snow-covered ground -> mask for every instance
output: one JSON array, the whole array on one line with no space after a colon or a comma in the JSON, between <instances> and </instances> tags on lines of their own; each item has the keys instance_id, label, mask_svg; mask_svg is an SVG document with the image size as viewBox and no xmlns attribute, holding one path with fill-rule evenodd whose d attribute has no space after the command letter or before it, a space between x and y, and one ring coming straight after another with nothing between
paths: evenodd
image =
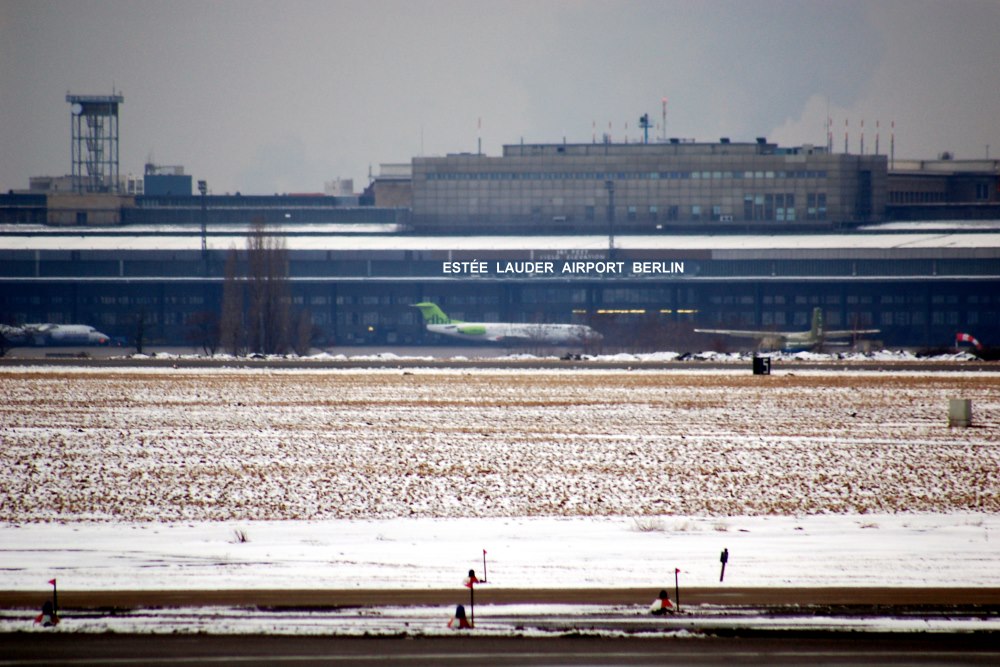
<instances>
[{"instance_id":1,"label":"snow-covered ground","mask_svg":"<svg viewBox=\"0 0 1000 667\"><path fill-rule=\"evenodd\" d=\"M111 613L74 611L63 616L60 632L319 634L416 636L444 634L455 604L469 604L469 592L461 584L469 568L481 575L485 548L488 583L477 587L476 635L543 636L569 631L606 636L641 633L689 636L732 628L902 632L1000 632L1000 617L987 613L829 615L754 610L702 604L684 606L685 614L666 619L651 618L646 608L658 589L665 587L673 598L675 568L682 593L689 587L945 587L998 587L1000 516L979 513L842 515L787 517L419 519L161 523L55 523L0 526L0 590L35 590L40 602L49 595L48 579L56 576L60 590L330 590L333 601L337 590L454 590L454 604L407 607L372 606L308 610L231 607L134 608ZM647 597L626 605L491 604L490 593L497 589L608 588L646 588ZM0 609L0 633L42 628L31 625L36 609ZM724 583L719 583L721 549L730 550Z\"/></svg>"},{"instance_id":2,"label":"snow-covered ground","mask_svg":"<svg viewBox=\"0 0 1000 667\"><path fill-rule=\"evenodd\" d=\"M497 361L559 360L564 353L557 350L550 354L540 354L536 351L524 352L487 347L469 346L466 354L451 354L452 348L444 348L445 354L439 349L409 347L402 353L376 347L371 353L359 347L351 348L352 353L319 351L303 356L290 355L270 356L259 355L251 359L220 353L207 357L198 351L182 352L174 348L149 354L124 354L110 356L125 359L146 359L154 357L164 359L188 359L244 362L294 359L306 365L310 362L345 361L467 361L471 359L487 359ZM971 362L980 360L973 352L962 350L928 356L920 356L909 350L883 350L866 352L856 351L832 352L797 351L775 351L759 353L775 362L895 362L917 364L927 362ZM746 351L725 353L709 351L686 354L673 351L643 353L624 352L580 355L583 360L598 363L655 363L692 361L692 370L697 370L697 362L749 364L756 353Z\"/></svg>"},{"instance_id":3,"label":"snow-covered ground","mask_svg":"<svg viewBox=\"0 0 1000 667\"><path fill-rule=\"evenodd\" d=\"M683 586L719 586L719 552L730 550L725 587L999 587L1000 456L1000 373L963 373L958 363L954 372L818 372L804 368L753 377L746 368L730 371L310 370L3 367L0 376L0 590L45 592L54 577L62 590L363 589L448 589L463 600L462 576L487 554L490 586L509 588L670 588L676 567ZM951 396L973 400L974 427L948 428L947 409ZM241 615L231 611L199 613L186 629ZM646 601L633 608L591 613L635 617ZM0 629L23 626L21 613L0 621ZM428 628L450 610L430 610ZM405 618L405 612L379 610L374 614ZM245 622L257 628L269 621L258 616ZM118 629L105 618L92 628ZM161 617L152 626L177 629Z\"/></svg>"},{"instance_id":4,"label":"snow-covered ground","mask_svg":"<svg viewBox=\"0 0 1000 667\"><path fill-rule=\"evenodd\" d=\"M1000 513L1000 375L991 373L784 372L762 378L745 372L440 370L306 371L302 370L7 368L0 370L0 544L0 589L30 589L59 572L73 588L447 587L487 548L509 587L648 586L656 569L683 568L691 586L712 583L720 549L730 548L736 582L751 586L996 586L995 535ZM948 397L972 399L975 425L967 429L947 427Z\"/></svg>"},{"instance_id":5,"label":"snow-covered ground","mask_svg":"<svg viewBox=\"0 0 1000 667\"><path fill-rule=\"evenodd\" d=\"M60 587L73 590L376 589L455 589L461 602L462 580L470 568L482 576L483 550L487 551L487 577L492 588L650 588L673 587L675 568L684 587L719 586L721 550L730 550L724 586L742 587L1000 587L1000 515L965 512L947 514L840 515L767 517L626 517L414 519L151 523L76 523L8 524L0 527L0 590L46 590L48 580L57 576Z\"/></svg>"}]
</instances>

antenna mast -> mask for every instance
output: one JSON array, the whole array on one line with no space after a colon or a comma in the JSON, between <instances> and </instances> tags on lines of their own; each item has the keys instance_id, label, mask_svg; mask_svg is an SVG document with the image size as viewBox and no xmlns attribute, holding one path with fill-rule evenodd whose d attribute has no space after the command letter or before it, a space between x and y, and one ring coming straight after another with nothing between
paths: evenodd
<instances>
[{"instance_id":1,"label":"antenna mast","mask_svg":"<svg viewBox=\"0 0 1000 667\"><path fill-rule=\"evenodd\" d=\"M667 98L663 96L662 101L662 136L661 140L665 143L667 139L666 127L667 107Z\"/></svg>"},{"instance_id":2,"label":"antenna mast","mask_svg":"<svg viewBox=\"0 0 1000 667\"><path fill-rule=\"evenodd\" d=\"M639 122L639 126L643 129L644 135L643 143L648 145L648 131L651 125L648 113L641 115Z\"/></svg>"},{"instance_id":3,"label":"antenna mast","mask_svg":"<svg viewBox=\"0 0 1000 667\"><path fill-rule=\"evenodd\" d=\"M891 122L890 149L890 169L894 168L894 134L895 122L893 119Z\"/></svg>"}]
</instances>

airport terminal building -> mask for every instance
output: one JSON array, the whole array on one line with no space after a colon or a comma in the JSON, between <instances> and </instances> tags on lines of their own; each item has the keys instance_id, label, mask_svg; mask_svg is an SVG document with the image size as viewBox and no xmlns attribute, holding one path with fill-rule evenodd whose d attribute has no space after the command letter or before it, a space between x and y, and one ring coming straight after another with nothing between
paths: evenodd
<instances>
[{"instance_id":1,"label":"airport terminal building","mask_svg":"<svg viewBox=\"0 0 1000 667\"><path fill-rule=\"evenodd\" d=\"M773 231L855 225L884 219L886 204L887 157L883 155L835 154L820 146L781 147L762 138L753 143L737 143L725 138L712 144L674 140L663 143L629 144L517 144L504 146L502 157L463 153L444 157L420 157L412 159L412 204L414 228L426 232L462 233L471 229L503 232L532 230L559 233L604 233L610 227L622 233L653 233L664 230L739 225Z\"/></svg>"},{"instance_id":2,"label":"airport terminal building","mask_svg":"<svg viewBox=\"0 0 1000 667\"><path fill-rule=\"evenodd\" d=\"M139 317L149 343L180 345L190 339L191 322L221 312L229 249L245 250L249 224L263 223L286 244L292 312L309 313L317 346L447 344L425 330L415 303L432 300L453 318L478 321L588 324L602 333L605 351L734 349L745 342L707 338L694 328L790 331L808 328L812 309L821 306L830 329L881 329L873 344L913 347L948 347L962 330L991 345L1000 339L1000 162L915 164L893 175L885 155L838 154L819 146L782 147L768 141L734 142L724 138L716 142L673 140L648 144L509 144L500 156L468 154L416 158L382 173L359 198L306 193L266 196L192 194L190 177L150 183L142 194L70 193L49 182L45 191L0 194L0 323L15 325L37 322L89 324L122 341L133 339ZM892 228L879 224L898 215L940 219L954 211L993 223L928 223Z\"/></svg>"},{"instance_id":3,"label":"airport terminal building","mask_svg":"<svg viewBox=\"0 0 1000 667\"><path fill-rule=\"evenodd\" d=\"M604 335L603 351L735 349L744 343L692 334L693 327L789 330L808 329L812 308L822 306L829 328L880 328L875 344L897 347L940 347L952 345L957 331L969 332L988 345L1000 339L1000 231L883 229L846 234L768 235L681 235L425 236L281 232L287 247L292 309L308 311L315 328L314 344L324 347L371 344L408 345L448 343L425 329L414 303L432 300L452 317L469 320L590 324ZM189 337L192 318L202 312L220 312L228 250L245 248L245 238L228 227L209 227L204 252L196 226L183 233L140 228L82 235L8 226L0 241L0 313L8 324L41 322L89 324L112 336L131 341L137 313L143 313L147 343L182 345Z\"/></svg>"}]
</instances>

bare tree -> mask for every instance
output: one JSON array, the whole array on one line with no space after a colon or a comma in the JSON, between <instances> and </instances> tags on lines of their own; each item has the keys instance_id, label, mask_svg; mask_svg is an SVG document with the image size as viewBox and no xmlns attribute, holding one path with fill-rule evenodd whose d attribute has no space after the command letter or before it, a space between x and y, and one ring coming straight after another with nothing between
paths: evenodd
<instances>
[{"instance_id":1,"label":"bare tree","mask_svg":"<svg viewBox=\"0 0 1000 667\"><path fill-rule=\"evenodd\" d=\"M296 353L301 356L305 356L309 353L315 333L315 329L312 318L311 312L307 309L303 309L298 313L295 330L295 338L293 347Z\"/></svg>"},{"instance_id":2,"label":"bare tree","mask_svg":"<svg viewBox=\"0 0 1000 667\"><path fill-rule=\"evenodd\" d=\"M288 281L288 254L283 237L268 234L265 224L255 221L247 238L247 260L248 267L247 286L248 306L247 331L250 350L264 354L281 354L288 351L290 336L290 291Z\"/></svg>"},{"instance_id":3,"label":"bare tree","mask_svg":"<svg viewBox=\"0 0 1000 667\"><path fill-rule=\"evenodd\" d=\"M284 354L292 344L293 331L290 310L291 299L288 278L288 254L283 237L271 234L262 222L254 221L246 240L246 276L240 275L239 253L232 247L227 258L223 288L222 313L220 319L220 341L223 349L235 355L251 352L265 354Z\"/></svg>"},{"instance_id":4,"label":"bare tree","mask_svg":"<svg viewBox=\"0 0 1000 667\"><path fill-rule=\"evenodd\" d=\"M144 308L140 308L133 316L133 321L134 345L137 354L143 354L144 346L146 335L146 324L147 316Z\"/></svg>"},{"instance_id":5,"label":"bare tree","mask_svg":"<svg viewBox=\"0 0 1000 667\"><path fill-rule=\"evenodd\" d=\"M237 276L238 270L238 252L234 246L228 253L225 268L225 276L223 286L222 312L219 323L220 335L220 344L223 350L235 356L243 354L246 348L246 339L244 319L244 286Z\"/></svg>"},{"instance_id":6,"label":"bare tree","mask_svg":"<svg viewBox=\"0 0 1000 667\"><path fill-rule=\"evenodd\" d=\"M198 311L188 316L186 324L188 325L187 338L192 345L200 347L206 355L213 356L218 348L220 340L220 318L218 313L211 311Z\"/></svg>"}]
</instances>

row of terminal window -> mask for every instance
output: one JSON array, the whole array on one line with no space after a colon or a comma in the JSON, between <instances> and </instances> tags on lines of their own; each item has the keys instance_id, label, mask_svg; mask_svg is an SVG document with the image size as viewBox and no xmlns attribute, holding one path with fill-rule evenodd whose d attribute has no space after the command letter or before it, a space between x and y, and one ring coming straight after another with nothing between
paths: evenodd
<instances>
[{"instance_id":1,"label":"row of terminal window","mask_svg":"<svg viewBox=\"0 0 1000 667\"><path fill-rule=\"evenodd\" d=\"M760 220L793 221L797 220L794 193L774 193L776 194L745 195L742 220ZM733 220L732 216L724 213L722 206L716 205L709 207L697 204L689 206L687 219L696 221L705 220ZM807 193L806 220L825 220L827 216L827 199L825 193ZM664 207L662 220L675 221L680 219L680 207L675 204ZM647 219L654 221L661 221L661 211L659 205L649 205L647 211ZM631 221L639 220L639 206L629 205L626 209L626 220ZM594 221L598 215L595 205L587 205L585 209L585 220ZM537 214L542 212L538 206Z\"/></svg>"},{"instance_id":2,"label":"row of terminal window","mask_svg":"<svg viewBox=\"0 0 1000 667\"><path fill-rule=\"evenodd\" d=\"M948 193L940 191L889 191L889 203L896 204L911 204L944 203L952 202L953 198L949 197ZM986 183L975 183L975 201L990 201L990 185Z\"/></svg>"},{"instance_id":3,"label":"row of terminal window","mask_svg":"<svg viewBox=\"0 0 1000 667\"><path fill-rule=\"evenodd\" d=\"M494 181L531 180L631 180L743 179L808 178L816 179L827 178L827 170L773 171L679 171L627 172L463 172L429 173L425 176L429 181L476 180Z\"/></svg>"}]
</instances>

